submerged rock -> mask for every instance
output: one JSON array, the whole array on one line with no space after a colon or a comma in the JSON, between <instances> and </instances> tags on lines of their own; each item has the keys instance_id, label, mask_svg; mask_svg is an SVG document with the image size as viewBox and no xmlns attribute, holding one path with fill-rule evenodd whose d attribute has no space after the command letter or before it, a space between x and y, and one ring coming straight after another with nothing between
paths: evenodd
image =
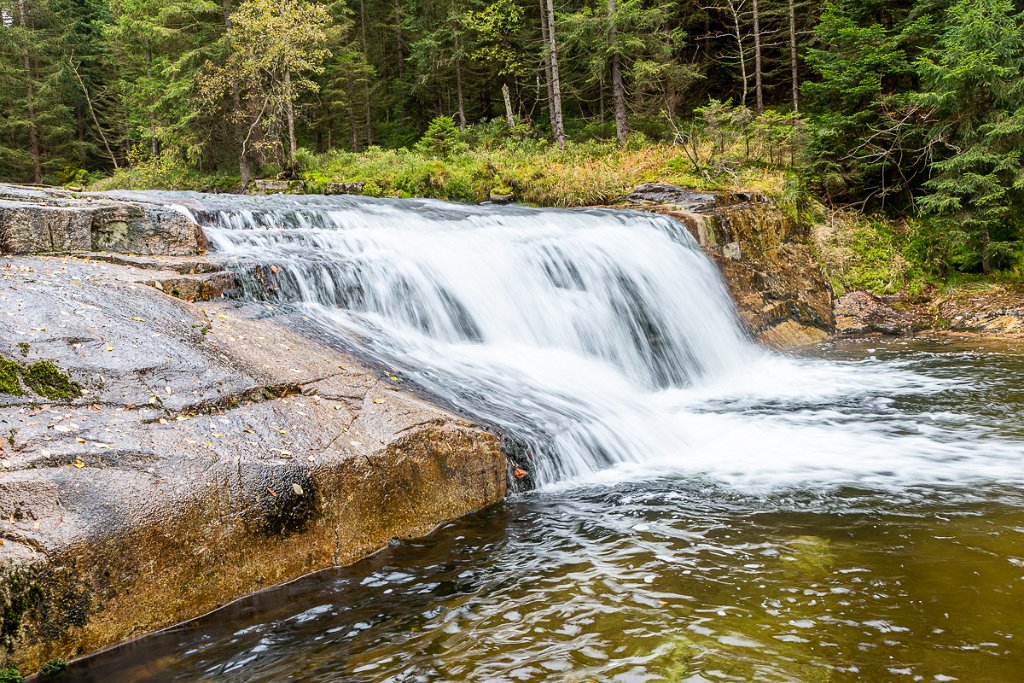
<instances>
[{"instance_id":1,"label":"submerged rock","mask_svg":"<svg viewBox=\"0 0 1024 683\"><path fill-rule=\"evenodd\" d=\"M7 257L0 259L0 354L12 368L19 392L0 393L0 573L6 578L0 604L13 661L27 671L55 658L69 658L197 616L245 594L320 569L352 562L398 538L423 535L440 523L504 498L506 465L495 436L412 395L351 356L294 331L302 322L255 305L240 306L224 301L198 305L180 301L147 284L157 271L92 259Z\"/></svg>"}]
</instances>

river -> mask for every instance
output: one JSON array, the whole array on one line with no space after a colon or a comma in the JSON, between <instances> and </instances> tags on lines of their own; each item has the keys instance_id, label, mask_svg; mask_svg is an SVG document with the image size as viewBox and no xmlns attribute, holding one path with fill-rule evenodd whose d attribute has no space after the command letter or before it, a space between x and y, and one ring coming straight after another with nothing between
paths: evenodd
<instances>
[{"instance_id":1,"label":"river","mask_svg":"<svg viewBox=\"0 0 1024 683\"><path fill-rule=\"evenodd\" d=\"M389 367L395 378L508 435L520 489L502 505L447 526L422 541L400 543L350 568L322 573L236 603L208 617L73 665L70 679L85 681L699 681L1015 681L1024 667L1024 404L1024 354L1014 346L944 341L839 341L799 355L770 354L747 340L715 269L680 224L664 217L609 211L554 211L347 198L224 198L147 194L193 215L243 279L244 298L300 310L324 333Z\"/></svg>"}]
</instances>

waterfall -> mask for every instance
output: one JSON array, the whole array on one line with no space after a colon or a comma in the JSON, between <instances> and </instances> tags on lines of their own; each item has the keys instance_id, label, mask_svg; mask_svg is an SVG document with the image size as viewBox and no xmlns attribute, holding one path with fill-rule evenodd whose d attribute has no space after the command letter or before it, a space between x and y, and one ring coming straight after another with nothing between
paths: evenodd
<instances>
[{"instance_id":1,"label":"waterfall","mask_svg":"<svg viewBox=\"0 0 1024 683\"><path fill-rule=\"evenodd\" d=\"M400 381L419 387L466 416L501 430L512 462L529 473L525 481L545 488L666 476L750 490L812 485L902 488L920 482L957 485L980 480L1018 480L1023 437L987 413L964 417L956 409L965 391L982 390L949 378L935 354L923 353L904 360L874 356L875 349L845 361L792 358L765 352L747 339L716 268L681 224L666 216L609 210L558 210L454 205L437 201L305 196L248 197L150 192L121 195L177 207L202 225L215 251L237 272L244 298L292 306L347 347L385 364Z\"/></svg>"},{"instance_id":2,"label":"waterfall","mask_svg":"<svg viewBox=\"0 0 1024 683\"><path fill-rule=\"evenodd\" d=\"M672 445L651 413L653 397L666 389L692 387L742 368L756 353L737 323L733 306L715 267L680 223L670 217L612 210L551 210L453 205L434 201L377 200L359 197L210 198L179 202L201 223L216 251L230 258L247 297L294 304L327 327L358 341L364 349L472 417L501 426L520 446L519 463L540 484L583 476L619 463L637 463Z\"/></svg>"}]
</instances>

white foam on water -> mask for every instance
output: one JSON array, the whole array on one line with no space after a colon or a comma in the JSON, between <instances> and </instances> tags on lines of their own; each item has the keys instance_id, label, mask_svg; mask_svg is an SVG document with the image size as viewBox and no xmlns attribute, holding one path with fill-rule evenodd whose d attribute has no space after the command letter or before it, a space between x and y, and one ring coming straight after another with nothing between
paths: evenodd
<instances>
[{"instance_id":1,"label":"white foam on water","mask_svg":"<svg viewBox=\"0 0 1024 683\"><path fill-rule=\"evenodd\" d=\"M274 296L294 303L462 411L506 429L523 442L519 458L539 485L555 488L671 475L704 478L750 492L792 486L858 485L884 488L921 484L962 485L981 480L1021 481L1024 445L953 412L909 407L905 398L937 395L957 389L952 380L930 377L902 364L874 360L835 362L787 358L761 350L744 336L718 271L680 224L668 217L625 212L545 210L358 198L230 198L195 195L154 195L197 217L217 251L232 257L243 277L256 263L278 266ZM250 278L248 295L266 296L263 283Z\"/></svg>"}]
</instances>

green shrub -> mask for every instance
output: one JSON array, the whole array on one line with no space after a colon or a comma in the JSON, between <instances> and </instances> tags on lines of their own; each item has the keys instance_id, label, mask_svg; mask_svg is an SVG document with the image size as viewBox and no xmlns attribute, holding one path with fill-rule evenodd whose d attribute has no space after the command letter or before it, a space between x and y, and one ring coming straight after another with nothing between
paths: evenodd
<instances>
[{"instance_id":1,"label":"green shrub","mask_svg":"<svg viewBox=\"0 0 1024 683\"><path fill-rule=\"evenodd\" d=\"M416 151L426 155L446 159L457 154L468 151L468 146L462 139L461 133L451 116L438 116L432 120L424 134L416 144Z\"/></svg>"}]
</instances>

